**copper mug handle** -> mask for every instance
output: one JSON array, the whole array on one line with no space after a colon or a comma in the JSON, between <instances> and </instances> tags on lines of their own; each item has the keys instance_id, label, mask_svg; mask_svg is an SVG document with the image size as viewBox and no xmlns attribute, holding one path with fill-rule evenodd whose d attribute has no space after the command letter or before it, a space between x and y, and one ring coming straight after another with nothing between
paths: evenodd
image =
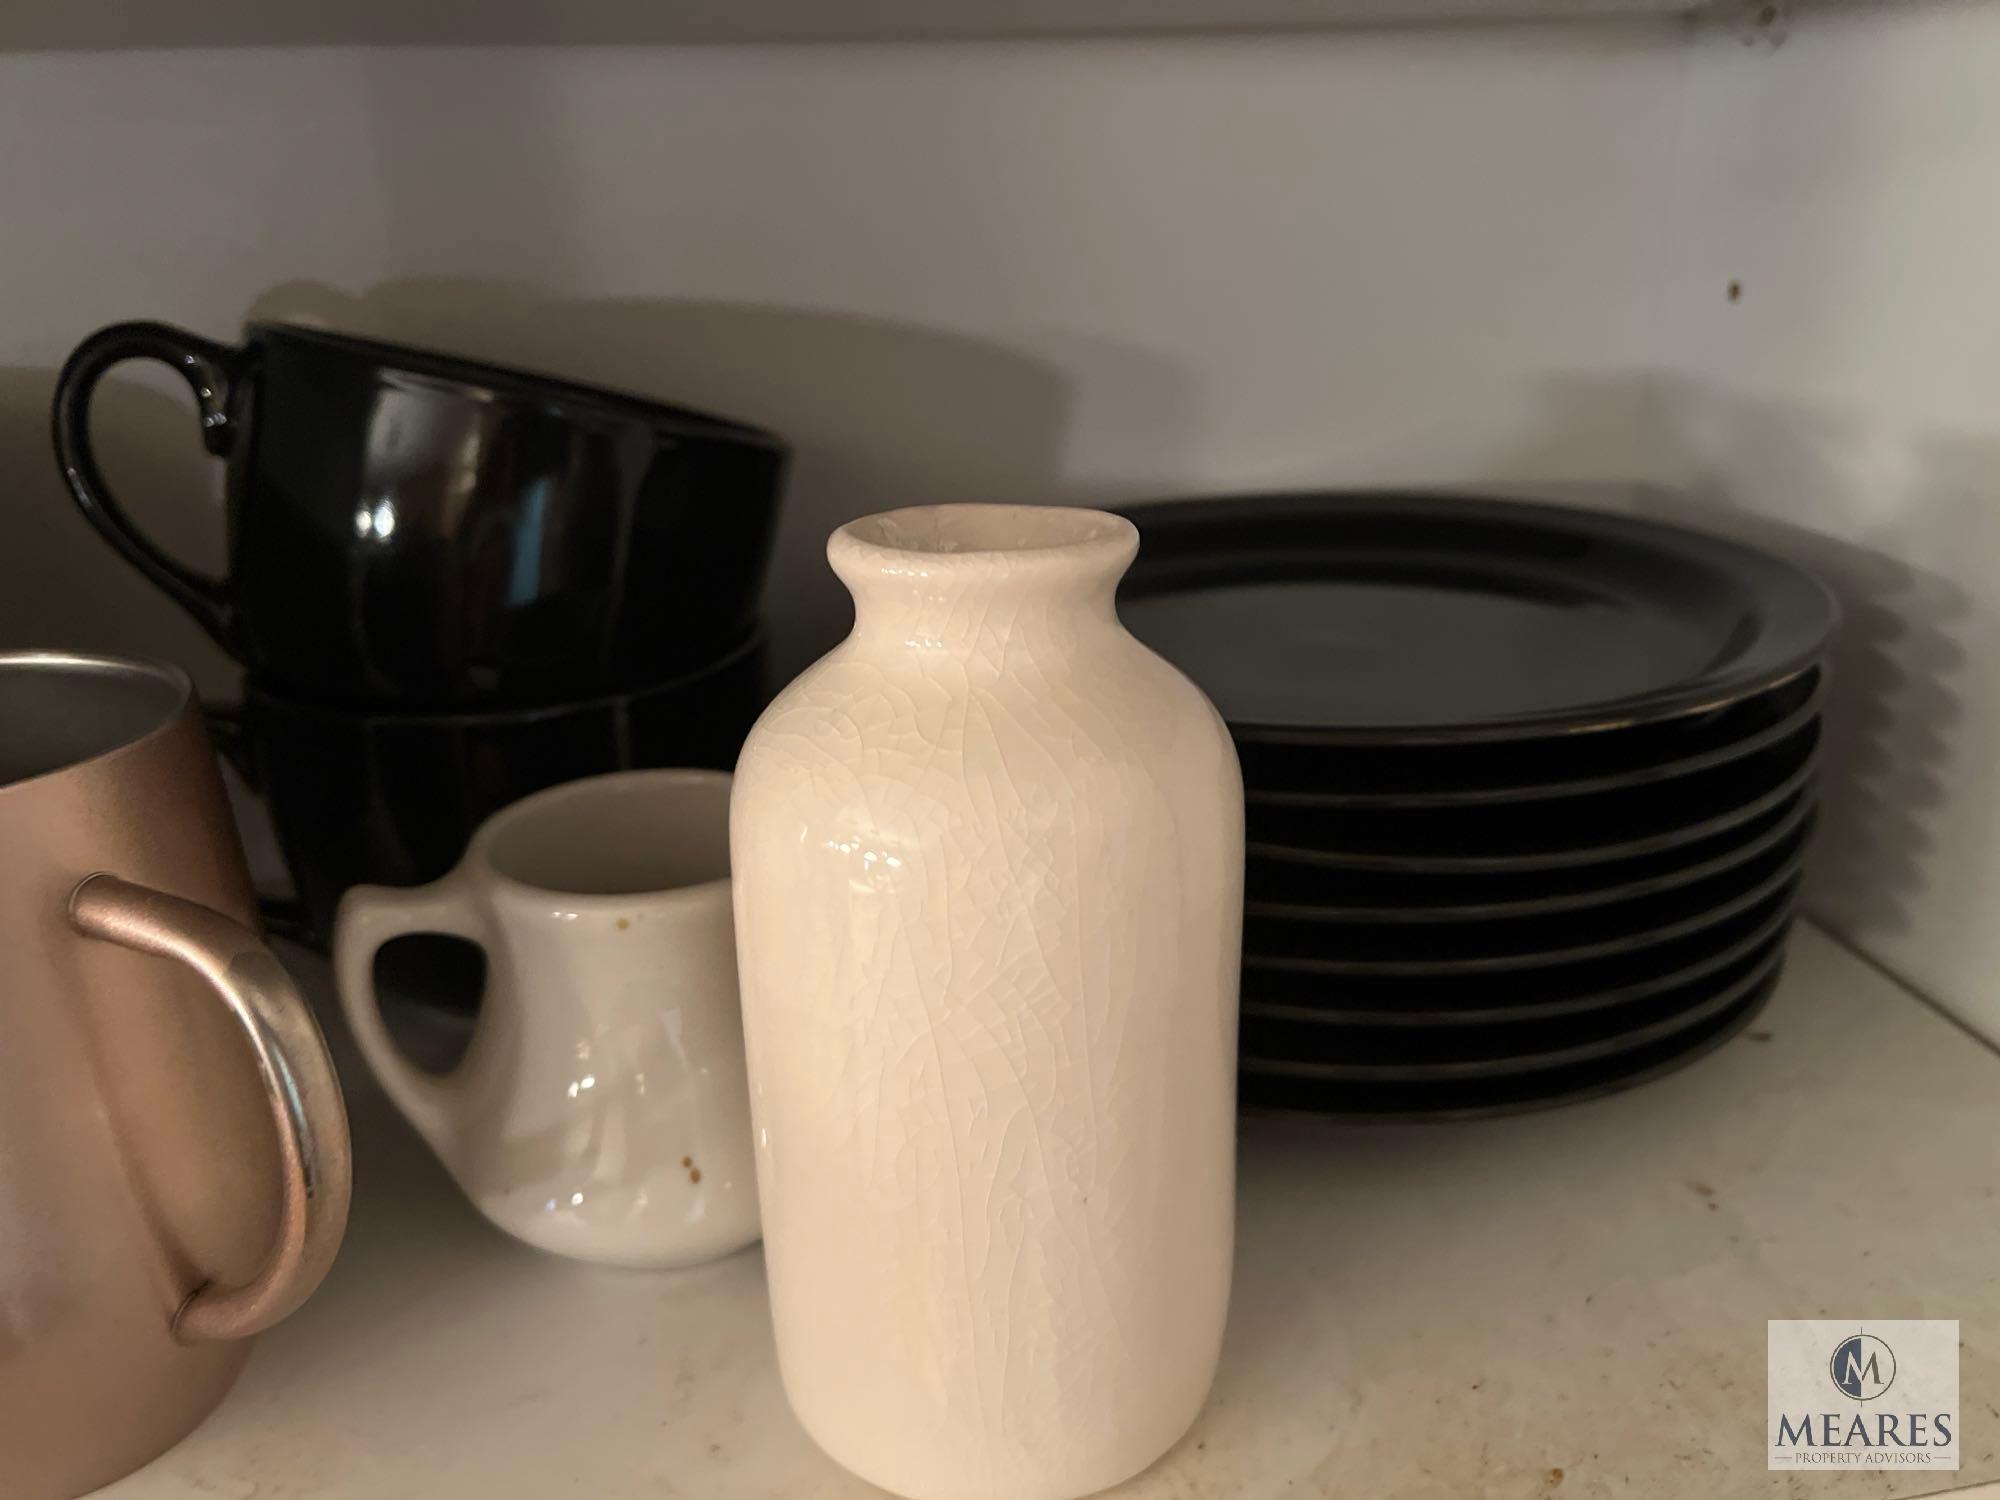
<instances>
[{"instance_id":1,"label":"copper mug handle","mask_svg":"<svg viewBox=\"0 0 2000 1500\"><path fill-rule=\"evenodd\" d=\"M198 1287L183 1300L172 1319L174 1337L188 1343L249 1338L280 1321L311 1295L329 1268L345 1231L351 1195L351 1147L344 1104L323 1037L290 976L254 932L204 905L100 873L87 876L71 893L68 916L78 932L139 951L177 959L202 976L238 1022L255 1059L268 1099L284 1172L281 1214L272 1252L262 1271L240 1287Z\"/></svg>"}]
</instances>

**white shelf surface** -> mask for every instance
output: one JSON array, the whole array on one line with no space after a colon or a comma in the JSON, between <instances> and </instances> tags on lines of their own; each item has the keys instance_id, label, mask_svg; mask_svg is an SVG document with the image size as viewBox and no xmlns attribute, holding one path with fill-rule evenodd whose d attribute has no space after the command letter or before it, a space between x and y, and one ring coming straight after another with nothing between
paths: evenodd
<instances>
[{"instance_id":1,"label":"white shelf surface","mask_svg":"<svg viewBox=\"0 0 2000 1500\"><path fill-rule=\"evenodd\" d=\"M1916 1496L2000 1478L2000 1058L1816 930L1798 932L1785 982L1752 1029L1685 1071L1623 1095L1546 1113L1470 1124L1354 1127L1252 1120L1242 1130L1238 1253L1230 1329L1214 1396L1186 1441L1118 1494L1157 1500L1294 1495L1439 1500L1571 1497ZM103 1492L107 1500L472 1500L861 1497L878 1493L822 1458L787 1411L775 1366L758 1251L682 1274L621 1273L565 1262L517 1246L483 1223L334 1039L355 1114L357 1189L349 1241L319 1296L261 1343L237 1388L202 1430L146 1470ZM1948 1474L1770 1475L1763 1460L1765 1319L1952 1317L1961 1320L1964 1470ZM324 965L300 956L300 974L324 995Z\"/></svg>"}]
</instances>

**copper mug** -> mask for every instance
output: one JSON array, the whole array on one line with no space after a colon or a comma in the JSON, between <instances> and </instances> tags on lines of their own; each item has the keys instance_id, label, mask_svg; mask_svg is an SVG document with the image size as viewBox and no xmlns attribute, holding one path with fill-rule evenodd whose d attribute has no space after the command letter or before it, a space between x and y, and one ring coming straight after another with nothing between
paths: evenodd
<instances>
[{"instance_id":1,"label":"copper mug","mask_svg":"<svg viewBox=\"0 0 2000 1500\"><path fill-rule=\"evenodd\" d=\"M352 1182L346 1114L322 1036L291 980L255 931L256 905L191 682L172 667L58 653L0 653L0 1234L0 1496L20 1500L78 1496L142 1465L190 1432L220 1400L248 1354L250 1338L297 1308L327 1270L344 1231Z\"/></svg>"}]
</instances>

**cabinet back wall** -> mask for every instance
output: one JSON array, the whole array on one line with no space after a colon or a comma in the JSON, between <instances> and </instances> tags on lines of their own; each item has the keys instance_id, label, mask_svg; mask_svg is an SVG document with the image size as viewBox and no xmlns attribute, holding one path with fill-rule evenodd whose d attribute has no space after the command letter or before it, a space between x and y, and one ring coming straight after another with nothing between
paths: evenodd
<instances>
[{"instance_id":1,"label":"cabinet back wall","mask_svg":"<svg viewBox=\"0 0 2000 1500\"><path fill-rule=\"evenodd\" d=\"M781 667L797 668L843 628L846 607L819 554L834 523L885 505L984 499L1099 501L1169 493L1344 483L1483 483L1650 508L1761 537L1826 572L1849 603L1815 910L1991 1035L2000 1033L2000 928L1983 917L2000 887L2000 592L2000 358L1992 295L2000 2L1800 11L1782 45L1667 19L1250 37L778 47L208 50L1 54L0 445L9 544L0 551L0 642L144 650L188 662L211 695L230 696L232 675L194 627L103 548L65 501L47 447L52 372L83 333L115 318L158 317L226 338L249 316L296 317L525 364L739 414L785 431L800 455L772 595ZM147 527L203 566L221 563L221 516L184 393L166 372L133 369L106 386L99 425L110 471Z\"/></svg>"},{"instance_id":2,"label":"cabinet back wall","mask_svg":"<svg viewBox=\"0 0 2000 1500\"><path fill-rule=\"evenodd\" d=\"M0 442L16 544L0 562L0 640L149 648L194 664L211 690L230 682L200 634L90 536L62 499L44 437L51 372L84 332L119 317L162 317L225 338L248 316L301 317L564 372L739 414L786 432L800 451L775 587L781 661L799 666L841 628L846 605L819 552L834 523L881 506L972 499L1098 500L1183 491L1360 481L1631 480L1642 462L1647 286L1659 273L1681 43L1674 22L1247 38L684 49L300 49L0 56L0 190L9 229L0 248ZM107 467L147 526L207 566L220 562L220 521L184 395L169 374L132 367L102 403Z\"/></svg>"}]
</instances>

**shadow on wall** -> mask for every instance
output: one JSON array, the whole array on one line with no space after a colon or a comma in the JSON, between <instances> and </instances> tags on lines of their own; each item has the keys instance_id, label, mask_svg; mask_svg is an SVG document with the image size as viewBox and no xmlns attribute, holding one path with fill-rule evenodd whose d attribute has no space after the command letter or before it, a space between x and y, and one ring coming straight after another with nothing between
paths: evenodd
<instances>
[{"instance_id":1,"label":"shadow on wall","mask_svg":"<svg viewBox=\"0 0 2000 1500\"><path fill-rule=\"evenodd\" d=\"M1690 381L1662 381L1656 409L1666 472L1680 477L1672 487L1641 488L1635 503L1645 513L1742 538L1801 564L1833 589L1843 608L1824 725L1821 826L1804 897L1807 910L1853 938L1908 931L1918 902L1933 906L1934 852L1959 829L1982 839L1995 811L1991 776L1968 772L1954 739L1965 714L1961 699L1972 601L1952 579L1906 560L1911 554L1964 559L1968 567L2000 555L2000 513L1987 501L2000 468L2000 440L1942 434L1899 443L1904 463L1888 474L1868 449L1871 427L1860 415L1809 404L1741 397Z\"/></svg>"},{"instance_id":2,"label":"shadow on wall","mask_svg":"<svg viewBox=\"0 0 2000 1500\"><path fill-rule=\"evenodd\" d=\"M1092 503L1154 492L1130 464L1115 484L1086 485L1063 477L1075 393L1066 374L1044 360L948 331L818 310L740 304L556 298L515 283L448 277L392 281L355 296L314 283L282 283L255 299L246 319L294 320L539 370L736 417L776 430L794 446L794 462L766 598L773 620L773 666L782 681L837 641L850 619L848 599L823 562L826 534L852 517L900 505L949 502ZM234 697L234 673L203 633L98 539L76 511L57 472L47 431L54 369L0 370L0 458L16 492L17 534L0 571L0 642L150 652L184 662L210 696ZM141 529L174 555L205 572L219 572L225 555L220 466L201 452L190 397L166 368L135 361L102 382L92 427L111 486ZM1075 349L1077 365L1105 386L1096 415L1162 464L1187 426L1187 390L1172 367L1143 351L1092 345ZM195 330L228 339L232 329Z\"/></svg>"},{"instance_id":3,"label":"shadow on wall","mask_svg":"<svg viewBox=\"0 0 2000 1500\"><path fill-rule=\"evenodd\" d=\"M1937 888L1940 848L1983 838L2000 812L2000 790L1959 744L1973 605L1963 587L1911 558L1959 559L1967 569L2000 555L2000 506L1992 502L2000 464L2000 440L1973 434L1886 432L1862 411L1737 394L1678 374L1592 371L1545 380L1528 436L1495 474L1533 476L1545 455L1574 451L1581 428L1643 408L1649 419L1639 444L1650 479L1622 484L1515 481L1468 487L1645 515L1745 540L1796 562L1827 584L1842 605L1823 730L1820 824L1804 893L1805 909L1852 939L1909 932L1921 904L1929 927L1954 920L1952 901L1977 898Z\"/></svg>"},{"instance_id":4,"label":"shadow on wall","mask_svg":"<svg viewBox=\"0 0 2000 1500\"><path fill-rule=\"evenodd\" d=\"M766 599L773 617L775 670L788 677L836 641L850 620L846 596L824 564L825 536L841 522L872 511L908 504L999 500L1038 503L1075 499L1061 481L1071 394L1062 372L1032 357L950 332L824 311L755 305L554 298L515 284L464 278L423 278L386 283L357 298L306 283L277 286L256 300L251 317L309 322L554 373L716 412L774 429L794 446L794 462Z\"/></svg>"}]
</instances>

